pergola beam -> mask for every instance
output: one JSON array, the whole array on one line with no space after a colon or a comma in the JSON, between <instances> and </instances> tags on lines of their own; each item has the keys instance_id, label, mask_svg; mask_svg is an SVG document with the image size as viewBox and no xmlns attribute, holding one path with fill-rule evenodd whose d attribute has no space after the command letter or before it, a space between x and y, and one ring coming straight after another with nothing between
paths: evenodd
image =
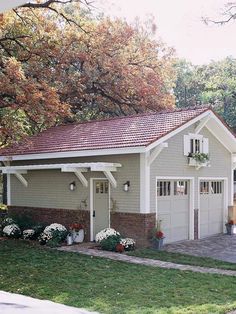
<instances>
[{"instance_id":1,"label":"pergola beam","mask_svg":"<svg viewBox=\"0 0 236 314\"><path fill-rule=\"evenodd\" d=\"M107 178L110 183L112 187L116 188L117 186L117 182L116 180L110 171L103 171L104 174L106 178Z\"/></svg>"},{"instance_id":2,"label":"pergola beam","mask_svg":"<svg viewBox=\"0 0 236 314\"><path fill-rule=\"evenodd\" d=\"M23 177L21 173L16 172L15 174L14 172L14 174L21 183L26 187L28 187L28 181Z\"/></svg>"},{"instance_id":3,"label":"pergola beam","mask_svg":"<svg viewBox=\"0 0 236 314\"><path fill-rule=\"evenodd\" d=\"M75 169L74 173L76 177L80 180L83 186L88 187L88 181L84 176L82 173L82 171L78 169Z\"/></svg>"}]
</instances>

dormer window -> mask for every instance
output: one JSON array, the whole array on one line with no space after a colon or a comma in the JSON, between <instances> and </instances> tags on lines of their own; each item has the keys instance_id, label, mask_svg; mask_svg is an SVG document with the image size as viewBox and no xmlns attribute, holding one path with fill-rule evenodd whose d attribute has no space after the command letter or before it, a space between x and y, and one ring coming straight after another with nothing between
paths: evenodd
<instances>
[{"instance_id":1,"label":"dormer window","mask_svg":"<svg viewBox=\"0 0 236 314\"><path fill-rule=\"evenodd\" d=\"M184 155L186 156L190 156L193 154L200 153L209 154L209 143L208 138L204 138L203 135L195 134L187 134L189 135L184 135Z\"/></svg>"}]
</instances>

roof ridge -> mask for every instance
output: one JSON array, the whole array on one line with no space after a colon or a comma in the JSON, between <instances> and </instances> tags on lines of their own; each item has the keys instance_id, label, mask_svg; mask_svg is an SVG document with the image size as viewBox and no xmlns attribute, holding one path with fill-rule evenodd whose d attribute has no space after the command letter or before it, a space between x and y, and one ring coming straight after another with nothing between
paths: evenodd
<instances>
[{"instance_id":1,"label":"roof ridge","mask_svg":"<svg viewBox=\"0 0 236 314\"><path fill-rule=\"evenodd\" d=\"M85 121L79 121L71 123L67 123L58 125L55 127L60 127L76 125L91 123L108 121L119 120L133 118L147 116L158 115L170 113L185 111L200 109L210 109L213 107L210 105L205 105L197 106L199 105L195 105L193 106L183 107L179 108L175 108L165 109L158 112L157 111L153 112L148 112L135 114L124 116L111 117L102 119L97 119ZM56 128L54 127L56 126L52 127L51 128ZM49 129L46 130L49 130L50 128Z\"/></svg>"}]
</instances>

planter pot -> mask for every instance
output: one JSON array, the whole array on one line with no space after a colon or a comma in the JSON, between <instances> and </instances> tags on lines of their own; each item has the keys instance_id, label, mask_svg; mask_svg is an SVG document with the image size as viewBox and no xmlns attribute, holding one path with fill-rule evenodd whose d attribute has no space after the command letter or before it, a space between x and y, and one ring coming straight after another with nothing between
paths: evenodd
<instances>
[{"instance_id":1,"label":"planter pot","mask_svg":"<svg viewBox=\"0 0 236 314\"><path fill-rule=\"evenodd\" d=\"M73 243L73 239L72 235L68 235L66 239L67 243L67 245L72 245Z\"/></svg>"},{"instance_id":2,"label":"planter pot","mask_svg":"<svg viewBox=\"0 0 236 314\"><path fill-rule=\"evenodd\" d=\"M161 250L163 248L164 238L160 238L162 239L155 239L152 241L153 245L153 248L157 250Z\"/></svg>"},{"instance_id":3,"label":"planter pot","mask_svg":"<svg viewBox=\"0 0 236 314\"><path fill-rule=\"evenodd\" d=\"M84 230L82 229L77 232L74 231L73 234L73 242L78 243L82 243L84 240Z\"/></svg>"},{"instance_id":4,"label":"planter pot","mask_svg":"<svg viewBox=\"0 0 236 314\"><path fill-rule=\"evenodd\" d=\"M236 226L231 224L226 224L225 227L226 225L226 230L228 235L231 235L236 234Z\"/></svg>"}]
</instances>

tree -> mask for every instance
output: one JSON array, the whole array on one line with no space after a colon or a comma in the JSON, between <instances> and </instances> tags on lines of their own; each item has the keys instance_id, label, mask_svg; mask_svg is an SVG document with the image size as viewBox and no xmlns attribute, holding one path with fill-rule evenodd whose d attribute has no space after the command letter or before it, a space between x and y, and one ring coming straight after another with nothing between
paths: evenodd
<instances>
[{"instance_id":1,"label":"tree","mask_svg":"<svg viewBox=\"0 0 236 314\"><path fill-rule=\"evenodd\" d=\"M194 66L183 61L179 62L176 66L178 70L178 76L175 90L175 94L178 101L176 106L181 107L206 104L211 104L214 109L220 114L231 127L236 128L236 59L229 57L221 61L212 62L205 66ZM185 95L185 98L182 96Z\"/></svg>"},{"instance_id":2,"label":"tree","mask_svg":"<svg viewBox=\"0 0 236 314\"><path fill-rule=\"evenodd\" d=\"M236 2L234 1L232 2L227 2L224 7L222 14L221 12L221 17L212 19L214 18L204 17L203 19L204 23L208 24L212 23L222 25L226 24L236 19Z\"/></svg>"},{"instance_id":3,"label":"tree","mask_svg":"<svg viewBox=\"0 0 236 314\"><path fill-rule=\"evenodd\" d=\"M161 42L152 40L146 29L138 25L132 26L125 22L118 20L112 21L108 19L94 19L83 11L74 10L73 4L61 6L60 1L43 1L50 4L50 9L37 9L30 7L23 7L14 12L5 14L1 22L0 35L0 112L1 124L0 145L5 145L13 141L19 140L23 135L35 133L54 124L84 118L88 119L100 116L124 115L151 110L160 110L174 105L174 98L171 92L173 86L174 72L172 66L172 51Z\"/></svg>"}]
</instances>

